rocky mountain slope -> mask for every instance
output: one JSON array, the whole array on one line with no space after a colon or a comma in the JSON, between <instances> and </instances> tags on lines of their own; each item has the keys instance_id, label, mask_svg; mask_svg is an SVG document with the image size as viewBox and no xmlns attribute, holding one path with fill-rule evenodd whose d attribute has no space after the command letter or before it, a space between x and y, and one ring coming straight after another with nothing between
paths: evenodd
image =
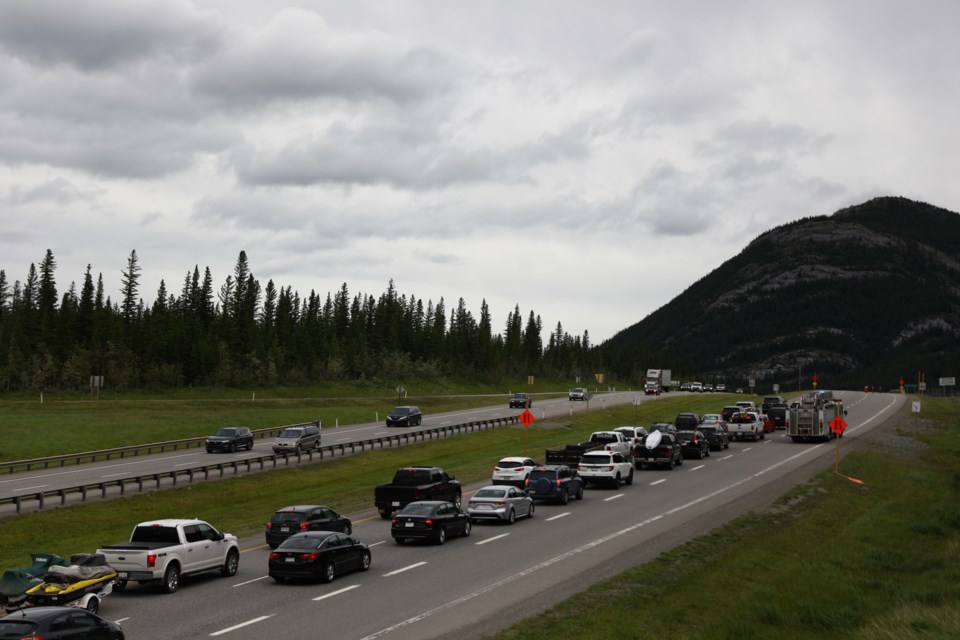
<instances>
[{"instance_id":1,"label":"rocky mountain slope","mask_svg":"<svg viewBox=\"0 0 960 640\"><path fill-rule=\"evenodd\" d=\"M960 375L960 214L904 198L883 197L825 216L806 218L765 232L742 251L645 319L615 335L600 347L609 367L622 376L636 373L625 370L661 351L660 361L674 362L681 371L743 387L750 375L755 375L760 389L776 381L795 389L799 378L817 373L823 387L862 386L892 387L902 377L913 383L923 371L929 386L936 386L938 377Z\"/></svg>"}]
</instances>

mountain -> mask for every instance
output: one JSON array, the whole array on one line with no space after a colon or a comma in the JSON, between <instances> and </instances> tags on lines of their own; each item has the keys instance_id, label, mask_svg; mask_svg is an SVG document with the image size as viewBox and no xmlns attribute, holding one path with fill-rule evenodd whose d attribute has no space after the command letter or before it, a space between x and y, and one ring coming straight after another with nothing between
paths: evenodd
<instances>
[{"instance_id":1,"label":"mountain","mask_svg":"<svg viewBox=\"0 0 960 640\"><path fill-rule=\"evenodd\" d=\"M775 381L795 390L801 376L806 388L815 372L822 388L894 387L901 377L914 384L922 371L930 389L938 384L938 377L960 375L960 214L900 197L882 197L824 216L810 217L775 228L754 239L745 249L646 318L612 337L599 348L609 369L622 376L635 376L640 367L674 364L675 368L708 381L723 381L729 386L746 386L748 377L755 375L760 393Z\"/></svg>"}]
</instances>

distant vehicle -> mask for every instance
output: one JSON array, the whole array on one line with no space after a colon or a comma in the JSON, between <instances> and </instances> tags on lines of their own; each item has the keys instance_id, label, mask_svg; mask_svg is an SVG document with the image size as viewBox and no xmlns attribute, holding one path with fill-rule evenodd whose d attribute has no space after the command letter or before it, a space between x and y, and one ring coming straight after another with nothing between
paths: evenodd
<instances>
[{"instance_id":1,"label":"distant vehicle","mask_svg":"<svg viewBox=\"0 0 960 640\"><path fill-rule=\"evenodd\" d=\"M833 397L833 392L828 390L804 391L797 406L790 409L790 415L787 423L786 434L795 442L800 442L812 440L828 441L836 436L830 427L830 423L835 419L846 414L841 399Z\"/></svg>"},{"instance_id":2,"label":"distant vehicle","mask_svg":"<svg viewBox=\"0 0 960 640\"><path fill-rule=\"evenodd\" d=\"M124 640L125 636L119 623L104 619L93 613L83 609L55 606L48 606L25 608L0 619L0 638L58 640L73 640L80 638L111 640Z\"/></svg>"},{"instance_id":3,"label":"distant vehicle","mask_svg":"<svg viewBox=\"0 0 960 640\"><path fill-rule=\"evenodd\" d=\"M677 430L673 423L665 422L653 422L649 430L651 433L656 431L668 433L675 433Z\"/></svg>"},{"instance_id":4,"label":"distant vehicle","mask_svg":"<svg viewBox=\"0 0 960 640\"><path fill-rule=\"evenodd\" d=\"M617 431L600 431L592 433L588 441L574 444L569 444L562 448L546 449L545 454L545 464L560 464L567 465L573 468L579 464L581 456L590 451L597 450L616 451L627 457L630 456L631 446L624 434Z\"/></svg>"},{"instance_id":5,"label":"distant vehicle","mask_svg":"<svg viewBox=\"0 0 960 640\"><path fill-rule=\"evenodd\" d=\"M692 382L691 385L690 391L693 392L703 392L703 384L700 382Z\"/></svg>"},{"instance_id":6,"label":"distant vehicle","mask_svg":"<svg viewBox=\"0 0 960 640\"><path fill-rule=\"evenodd\" d=\"M722 408L721 413L721 418L725 421L729 421L733 414L738 413L742 408L738 405L729 405Z\"/></svg>"},{"instance_id":7,"label":"distant vehicle","mask_svg":"<svg viewBox=\"0 0 960 640\"><path fill-rule=\"evenodd\" d=\"M497 485L511 485L522 488L526 485L526 480L531 470L538 465L534 460L526 457L507 457L500 460L494 468L491 480L492 484Z\"/></svg>"},{"instance_id":8,"label":"distant vehicle","mask_svg":"<svg viewBox=\"0 0 960 640\"><path fill-rule=\"evenodd\" d=\"M468 514L460 509L458 505L442 501L417 501L409 504L394 517L391 524L391 535L398 544L402 544L408 540L419 539L430 539L439 544L444 544L450 535L470 536L472 522Z\"/></svg>"},{"instance_id":9,"label":"distant vehicle","mask_svg":"<svg viewBox=\"0 0 960 640\"><path fill-rule=\"evenodd\" d=\"M493 520L513 524L518 517L533 517L535 509L533 499L520 488L513 486L494 485L479 489L468 501L467 512L471 519L475 522L479 520Z\"/></svg>"},{"instance_id":10,"label":"distant vehicle","mask_svg":"<svg viewBox=\"0 0 960 640\"><path fill-rule=\"evenodd\" d=\"M773 421L776 429L786 429L789 423L790 411L788 407L784 405L785 406L778 406L768 409L767 414Z\"/></svg>"},{"instance_id":11,"label":"distant vehicle","mask_svg":"<svg viewBox=\"0 0 960 640\"><path fill-rule=\"evenodd\" d=\"M299 454L303 451L309 449L319 449L321 446L321 431L319 426L314 424L287 427L281 432L272 445L272 449L275 454L290 453Z\"/></svg>"},{"instance_id":12,"label":"distant vehicle","mask_svg":"<svg viewBox=\"0 0 960 640\"><path fill-rule=\"evenodd\" d=\"M571 498L583 499L583 481L574 470L564 465L541 465L534 469L529 476L526 487L528 495L535 500L547 500L567 504Z\"/></svg>"},{"instance_id":13,"label":"distant vehicle","mask_svg":"<svg viewBox=\"0 0 960 640\"><path fill-rule=\"evenodd\" d=\"M292 535L306 531L339 531L347 535L352 534L352 523L350 519L323 505L292 505L277 510L266 524L265 533L265 540L271 549L275 548Z\"/></svg>"},{"instance_id":14,"label":"distant vehicle","mask_svg":"<svg viewBox=\"0 0 960 640\"><path fill-rule=\"evenodd\" d=\"M735 404L743 410L752 411L756 412L757 410L756 403L751 400L746 400L744 401L737 401Z\"/></svg>"},{"instance_id":15,"label":"distant vehicle","mask_svg":"<svg viewBox=\"0 0 960 640\"><path fill-rule=\"evenodd\" d=\"M532 407L532 397L527 393L520 392L513 394L509 402L509 408L528 408Z\"/></svg>"},{"instance_id":16,"label":"distant vehicle","mask_svg":"<svg viewBox=\"0 0 960 640\"><path fill-rule=\"evenodd\" d=\"M571 390L568 395L568 399L571 401L588 401L591 396L587 388L578 387Z\"/></svg>"},{"instance_id":17,"label":"distant vehicle","mask_svg":"<svg viewBox=\"0 0 960 640\"><path fill-rule=\"evenodd\" d=\"M703 386L703 392L707 392L712 393L714 392L714 388L712 384L710 383L705 383Z\"/></svg>"},{"instance_id":18,"label":"distant vehicle","mask_svg":"<svg viewBox=\"0 0 960 640\"><path fill-rule=\"evenodd\" d=\"M613 429L613 430L622 434L630 447L630 451L632 452L632 448L642 440L642 438L648 434L648 432L645 428L637 426L621 426Z\"/></svg>"},{"instance_id":19,"label":"distant vehicle","mask_svg":"<svg viewBox=\"0 0 960 640\"><path fill-rule=\"evenodd\" d=\"M691 389L691 383L689 382L684 382L680 384L680 391L690 391Z\"/></svg>"},{"instance_id":20,"label":"distant vehicle","mask_svg":"<svg viewBox=\"0 0 960 640\"><path fill-rule=\"evenodd\" d=\"M765 396L761 404L761 408L762 412L766 413L769 409L773 407L786 406L786 401L782 396L776 395L771 396Z\"/></svg>"},{"instance_id":21,"label":"distant vehicle","mask_svg":"<svg viewBox=\"0 0 960 640\"><path fill-rule=\"evenodd\" d=\"M661 387L655 382L647 381L644 386L644 395L650 395L659 396L661 392Z\"/></svg>"},{"instance_id":22,"label":"distant vehicle","mask_svg":"<svg viewBox=\"0 0 960 640\"><path fill-rule=\"evenodd\" d=\"M592 451L582 457L578 466L578 474L585 484L596 483L608 484L615 488L619 488L622 482L628 485L633 485L633 466L631 458L617 452L603 451Z\"/></svg>"},{"instance_id":23,"label":"distant vehicle","mask_svg":"<svg viewBox=\"0 0 960 640\"><path fill-rule=\"evenodd\" d=\"M695 413L679 413L673 423L677 431L689 430L696 429L702 421L700 416Z\"/></svg>"},{"instance_id":24,"label":"distant vehicle","mask_svg":"<svg viewBox=\"0 0 960 640\"><path fill-rule=\"evenodd\" d=\"M422 423L422 414L420 410L417 406L399 406L392 409L386 418L386 427L400 426L405 427L417 426Z\"/></svg>"},{"instance_id":25,"label":"distant vehicle","mask_svg":"<svg viewBox=\"0 0 960 640\"><path fill-rule=\"evenodd\" d=\"M744 392L743 388L742 387L738 387L736 390L736 393L739 394L743 394Z\"/></svg>"},{"instance_id":26,"label":"distant vehicle","mask_svg":"<svg viewBox=\"0 0 960 640\"><path fill-rule=\"evenodd\" d=\"M718 383L715 388L716 392L726 392L726 388L725 384L722 383Z\"/></svg>"},{"instance_id":27,"label":"distant vehicle","mask_svg":"<svg viewBox=\"0 0 960 640\"><path fill-rule=\"evenodd\" d=\"M326 583L332 582L336 576L352 571L367 571L371 565L371 553L367 545L345 534L331 531L309 531L296 534L284 540L268 557L268 575L279 583L289 578L298 578L319 579Z\"/></svg>"},{"instance_id":28,"label":"distant vehicle","mask_svg":"<svg viewBox=\"0 0 960 640\"><path fill-rule=\"evenodd\" d=\"M250 428L243 426L238 426L234 427L224 427L220 429L213 435L206 439L205 446L207 453L211 453L220 451L233 452L242 449L252 450L254 445L254 438Z\"/></svg>"},{"instance_id":29,"label":"distant vehicle","mask_svg":"<svg viewBox=\"0 0 960 640\"><path fill-rule=\"evenodd\" d=\"M700 416L701 425L706 422L716 422L724 420L722 414L718 413L711 413L707 414L704 414Z\"/></svg>"},{"instance_id":30,"label":"distant vehicle","mask_svg":"<svg viewBox=\"0 0 960 640\"><path fill-rule=\"evenodd\" d=\"M662 369L648 369L646 373L644 391L645 395L655 395L659 396L664 385Z\"/></svg>"},{"instance_id":31,"label":"distant vehicle","mask_svg":"<svg viewBox=\"0 0 960 640\"><path fill-rule=\"evenodd\" d=\"M728 433L731 439L756 441L765 438L765 432L763 424L756 412L744 410L733 415L728 422Z\"/></svg>"},{"instance_id":32,"label":"distant vehicle","mask_svg":"<svg viewBox=\"0 0 960 640\"><path fill-rule=\"evenodd\" d=\"M708 439L698 428L694 430L680 430L677 434L683 456L701 459L710 455L710 447Z\"/></svg>"}]
</instances>

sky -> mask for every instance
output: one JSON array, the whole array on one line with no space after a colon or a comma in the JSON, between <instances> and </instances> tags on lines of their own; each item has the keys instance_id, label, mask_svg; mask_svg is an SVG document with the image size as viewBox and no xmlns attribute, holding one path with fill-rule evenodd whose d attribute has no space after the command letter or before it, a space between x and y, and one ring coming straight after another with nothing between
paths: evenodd
<instances>
[{"instance_id":1,"label":"sky","mask_svg":"<svg viewBox=\"0 0 960 640\"><path fill-rule=\"evenodd\" d=\"M514 309L541 316L544 343L555 327L598 344L657 310L772 227L886 195L903 196L959 212L960 3L949 1L825 0L791 3L756 1L459 1L87 0L3 0L0 4L0 266L10 283L20 280L52 250L59 294L81 284L88 265L116 303L131 250L138 256L140 294L150 306L162 281L177 295L188 272L209 268L218 290L244 251L256 280L324 298L346 284L350 294L382 295L391 280L399 293L455 308L460 297L476 318L485 299L496 329Z\"/></svg>"}]
</instances>

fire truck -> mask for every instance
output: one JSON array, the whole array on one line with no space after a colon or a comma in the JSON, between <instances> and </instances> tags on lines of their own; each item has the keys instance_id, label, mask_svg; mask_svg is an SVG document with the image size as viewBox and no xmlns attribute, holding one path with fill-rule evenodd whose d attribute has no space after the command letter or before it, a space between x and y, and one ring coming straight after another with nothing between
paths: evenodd
<instances>
[{"instance_id":1,"label":"fire truck","mask_svg":"<svg viewBox=\"0 0 960 640\"><path fill-rule=\"evenodd\" d=\"M799 402L794 404L790 410L790 419L786 427L786 433L794 442L815 441L828 441L835 436L829 425L837 417L842 417L846 412L843 407L841 398L834 398L832 391L822 390L804 392Z\"/></svg>"}]
</instances>

